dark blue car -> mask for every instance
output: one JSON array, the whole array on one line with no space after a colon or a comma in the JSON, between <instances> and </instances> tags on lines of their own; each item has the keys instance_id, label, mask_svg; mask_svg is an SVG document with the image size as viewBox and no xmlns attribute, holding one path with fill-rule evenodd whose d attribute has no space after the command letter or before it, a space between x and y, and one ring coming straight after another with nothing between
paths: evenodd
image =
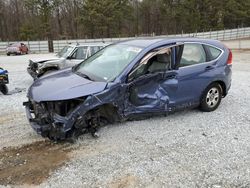
<instances>
[{"instance_id":1,"label":"dark blue car","mask_svg":"<svg viewBox=\"0 0 250 188\"><path fill-rule=\"evenodd\" d=\"M150 117L154 115L165 115L171 112L181 109L198 107L203 111L209 112L215 110L219 105L222 98L226 96L231 85L232 52L221 43L215 40L188 38L176 38L174 39L142 39L125 41L113 44L106 47L75 67L47 75L35 81L28 91L28 102L24 103L27 113L27 117L35 131L43 136L55 140L74 138L83 133L90 132L94 135L99 127L108 123L124 120Z\"/></svg>"}]
</instances>

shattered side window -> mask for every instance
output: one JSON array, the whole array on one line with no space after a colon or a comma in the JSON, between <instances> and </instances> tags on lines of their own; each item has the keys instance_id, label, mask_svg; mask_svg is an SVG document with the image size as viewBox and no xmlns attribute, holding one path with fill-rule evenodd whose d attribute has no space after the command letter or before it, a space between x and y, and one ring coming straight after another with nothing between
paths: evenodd
<instances>
[{"instance_id":1,"label":"shattered side window","mask_svg":"<svg viewBox=\"0 0 250 188\"><path fill-rule=\"evenodd\" d=\"M206 62L206 54L202 45L200 44L192 44L186 43L188 44L184 44L183 54L182 55L180 63L180 67L188 66L202 63Z\"/></svg>"},{"instance_id":2,"label":"shattered side window","mask_svg":"<svg viewBox=\"0 0 250 188\"><path fill-rule=\"evenodd\" d=\"M152 52L146 55L142 60L140 65L136 68L132 72L129 76L129 80L132 80L146 74L154 73L159 72L164 72L170 69L171 65L172 58L171 57L171 52L172 54L171 48L167 48L165 49L161 49L158 53L156 52ZM156 55L153 55L154 54Z\"/></svg>"}]
</instances>

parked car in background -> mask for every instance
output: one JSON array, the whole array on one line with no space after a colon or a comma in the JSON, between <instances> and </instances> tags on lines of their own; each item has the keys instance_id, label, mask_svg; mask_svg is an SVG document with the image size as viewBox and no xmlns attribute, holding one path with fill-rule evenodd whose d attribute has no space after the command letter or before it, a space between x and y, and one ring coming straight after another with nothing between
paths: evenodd
<instances>
[{"instance_id":1,"label":"parked car in background","mask_svg":"<svg viewBox=\"0 0 250 188\"><path fill-rule=\"evenodd\" d=\"M35 81L28 91L28 102L25 103L28 120L35 131L43 136L55 140L75 137L87 131L95 135L95 131L102 125L122 120L150 117L153 115L164 115L180 109L198 107L203 111L209 112L215 110L220 105L222 98L226 96L231 86L232 62L232 52L219 41L206 39L184 38L175 38L171 39L142 39L126 41L113 44L101 50L83 62L70 69L65 69L45 76Z\"/></svg>"},{"instance_id":2,"label":"parked car in background","mask_svg":"<svg viewBox=\"0 0 250 188\"><path fill-rule=\"evenodd\" d=\"M13 43L15 44L11 44L6 48L6 52L7 56L10 56L12 54L17 55L28 54L29 50L27 46L23 43Z\"/></svg>"},{"instance_id":3,"label":"parked car in background","mask_svg":"<svg viewBox=\"0 0 250 188\"><path fill-rule=\"evenodd\" d=\"M57 53L54 58L38 59L31 59L29 60L29 64L27 70L30 75L35 79L36 79L44 75L57 70L69 67L71 67L81 62L107 45L108 44L102 43L98 43L94 44L88 44L80 45L81 44L74 45L69 45L65 46L62 50Z\"/></svg>"}]
</instances>

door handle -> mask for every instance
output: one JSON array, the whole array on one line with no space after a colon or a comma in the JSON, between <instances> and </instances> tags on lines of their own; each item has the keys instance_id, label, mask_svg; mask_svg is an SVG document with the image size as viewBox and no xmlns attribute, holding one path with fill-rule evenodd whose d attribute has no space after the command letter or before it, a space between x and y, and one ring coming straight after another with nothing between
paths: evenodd
<instances>
[{"instance_id":1,"label":"door handle","mask_svg":"<svg viewBox=\"0 0 250 188\"><path fill-rule=\"evenodd\" d=\"M163 75L163 79L174 79L176 76L176 74L168 74L170 75L167 74L165 75Z\"/></svg>"},{"instance_id":2,"label":"door handle","mask_svg":"<svg viewBox=\"0 0 250 188\"><path fill-rule=\"evenodd\" d=\"M176 75L168 75L164 78L168 79L172 79L176 77Z\"/></svg>"},{"instance_id":3,"label":"door handle","mask_svg":"<svg viewBox=\"0 0 250 188\"><path fill-rule=\"evenodd\" d=\"M204 69L208 71L209 70L211 70L215 68L214 66L208 66Z\"/></svg>"}]
</instances>

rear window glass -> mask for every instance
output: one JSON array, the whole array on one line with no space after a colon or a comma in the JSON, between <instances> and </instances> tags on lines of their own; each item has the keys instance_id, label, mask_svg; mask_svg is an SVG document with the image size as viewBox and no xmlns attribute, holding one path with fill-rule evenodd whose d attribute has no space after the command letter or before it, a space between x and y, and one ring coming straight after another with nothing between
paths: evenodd
<instances>
[{"instance_id":1,"label":"rear window glass","mask_svg":"<svg viewBox=\"0 0 250 188\"><path fill-rule=\"evenodd\" d=\"M208 46L208 48L210 51L212 58L212 60L217 59L215 58L219 57L220 53L221 55L221 50L218 49L214 47Z\"/></svg>"}]
</instances>

